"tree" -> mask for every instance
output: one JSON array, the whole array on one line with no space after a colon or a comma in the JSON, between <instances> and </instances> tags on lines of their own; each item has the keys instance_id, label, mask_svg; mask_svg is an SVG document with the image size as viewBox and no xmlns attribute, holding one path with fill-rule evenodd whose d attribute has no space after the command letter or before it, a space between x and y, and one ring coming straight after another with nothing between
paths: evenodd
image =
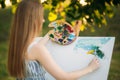
<instances>
[{"instance_id":1,"label":"tree","mask_svg":"<svg viewBox=\"0 0 120 80\"><path fill-rule=\"evenodd\" d=\"M88 26L95 25L99 26L100 28L102 24L107 25L106 17L107 19L107 17L111 18L113 16L114 12L114 8L117 6L119 6L120 2L120 0L48 0L44 2L43 3L44 6L50 6L48 7L50 11L49 16L50 17L49 20L54 21L52 20L59 19L64 19L69 22L74 24L74 21L77 20L82 20L84 25L83 26L84 26L81 30L84 30L85 28L84 24L85 25Z\"/></svg>"},{"instance_id":2,"label":"tree","mask_svg":"<svg viewBox=\"0 0 120 80\"><path fill-rule=\"evenodd\" d=\"M72 24L74 24L74 21L77 20L82 20L83 22L83 26L82 24L81 30L84 30L86 25L90 27L94 25L96 25L100 27L104 24L105 25L107 25L107 20L106 20L109 16L109 19L110 17L111 19L114 14L114 8L120 5L120 0L41 0L44 7L48 9L49 11L48 19L51 21L53 21L57 19L63 19ZM11 0L11 1L13 5L17 3L17 0Z\"/></svg>"}]
</instances>

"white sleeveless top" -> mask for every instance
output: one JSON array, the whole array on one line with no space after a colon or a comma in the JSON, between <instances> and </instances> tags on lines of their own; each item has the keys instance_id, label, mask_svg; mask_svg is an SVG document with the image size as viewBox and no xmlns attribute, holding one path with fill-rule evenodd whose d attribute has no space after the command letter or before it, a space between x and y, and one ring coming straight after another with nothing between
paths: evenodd
<instances>
[{"instance_id":1,"label":"white sleeveless top","mask_svg":"<svg viewBox=\"0 0 120 80\"><path fill-rule=\"evenodd\" d=\"M45 70L39 62L35 60L26 60L25 63L25 71L26 77L21 79L16 79L19 80L47 80L45 76L46 71ZM35 38L33 42L29 45L27 51L29 55L30 51L34 44L37 44L40 40L42 38L38 37L36 38Z\"/></svg>"}]
</instances>

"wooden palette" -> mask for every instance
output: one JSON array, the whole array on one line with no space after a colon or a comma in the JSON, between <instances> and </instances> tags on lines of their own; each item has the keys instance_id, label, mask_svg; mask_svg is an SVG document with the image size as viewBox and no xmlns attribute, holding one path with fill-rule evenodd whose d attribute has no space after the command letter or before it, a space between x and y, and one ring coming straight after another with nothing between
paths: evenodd
<instances>
[{"instance_id":1,"label":"wooden palette","mask_svg":"<svg viewBox=\"0 0 120 80\"><path fill-rule=\"evenodd\" d=\"M75 40L77 36L76 37L75 32L72 26L68 23L64 21L58 20L57 21L51 22L49 25L49 27L54 27L54 32L49 35L50 39L55 42L62 45L66 45L70 44Z\"/></svg>"}]
</instances>

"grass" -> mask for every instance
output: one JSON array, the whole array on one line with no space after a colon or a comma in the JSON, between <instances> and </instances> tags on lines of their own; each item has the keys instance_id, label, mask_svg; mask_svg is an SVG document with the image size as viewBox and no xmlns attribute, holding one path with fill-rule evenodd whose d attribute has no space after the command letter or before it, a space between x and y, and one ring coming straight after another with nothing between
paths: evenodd
<instances>
[{"instance_id":1,"label":"grass","mask_svg":"<svg viewBox=\"0 0 120 80\"><path fill-rule=\"evenodd\" d=\"M120 80L120 68L119 70L120 65L119 60L120 62L120 36L119 32L120 30L120 26L119 28L120 24L119 22L120 20L120 8L118 8L117 10L116 8L116 13L114 17L113 18L108 20L108 26L102 26L101 28L95 27L95 31L94 33L92 32L88 29L83 32L80 33L80 36L115 36L116 38L116 40L113 53L110 69L109 73L108 80ZM4 9L0 9L0 80L14 80L14 78L10 77L8 74L7 68L6 63L7 65L7 59L8 45L9 37L10 25L12 18L11 8L8 8ZM46 34L49 29L48 30L47 26L49 22L47 19L47 14L48 14L47 10L45 10L46 12L45 16L46 22L44 23L43 30L43 35Z\"/></svg>"}]
</instances>

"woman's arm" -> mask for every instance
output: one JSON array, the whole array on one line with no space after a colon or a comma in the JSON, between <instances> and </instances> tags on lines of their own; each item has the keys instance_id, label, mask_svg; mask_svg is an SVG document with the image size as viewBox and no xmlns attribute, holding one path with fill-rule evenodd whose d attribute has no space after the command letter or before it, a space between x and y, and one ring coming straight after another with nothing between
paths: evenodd
<instances>
[{"instance_id":1,"label":"woman's arm","mask_svg":"<svg viewBox=\"0 0 120 80\"><path fill-rule=\"evenodd\" d=\"M75 25L74 28L76 36L79 36L80 28L82 24L82 21L78 20L77 20Z\"/></svg>"},{"instance_id":2,"label":"woman's arm","mask_svg":"<svg viewBox=\"0 0 120 80\"><path fill-rule=\"evenodd\" d=\"M98 61L99 60L95 59L90 63L88 67L84 68L84 69L71 72L66 72L61 69L55 62L51 56L49 52L45 46L40 43L35 45L34 45L31 50L33 52L30 52L34 54L33 55L36 59L37 60L41 63L48 72L58 80L74 80L80 78L80 77L85 75L95 70L99 67Z\"/></svg>"}]
</instances>

